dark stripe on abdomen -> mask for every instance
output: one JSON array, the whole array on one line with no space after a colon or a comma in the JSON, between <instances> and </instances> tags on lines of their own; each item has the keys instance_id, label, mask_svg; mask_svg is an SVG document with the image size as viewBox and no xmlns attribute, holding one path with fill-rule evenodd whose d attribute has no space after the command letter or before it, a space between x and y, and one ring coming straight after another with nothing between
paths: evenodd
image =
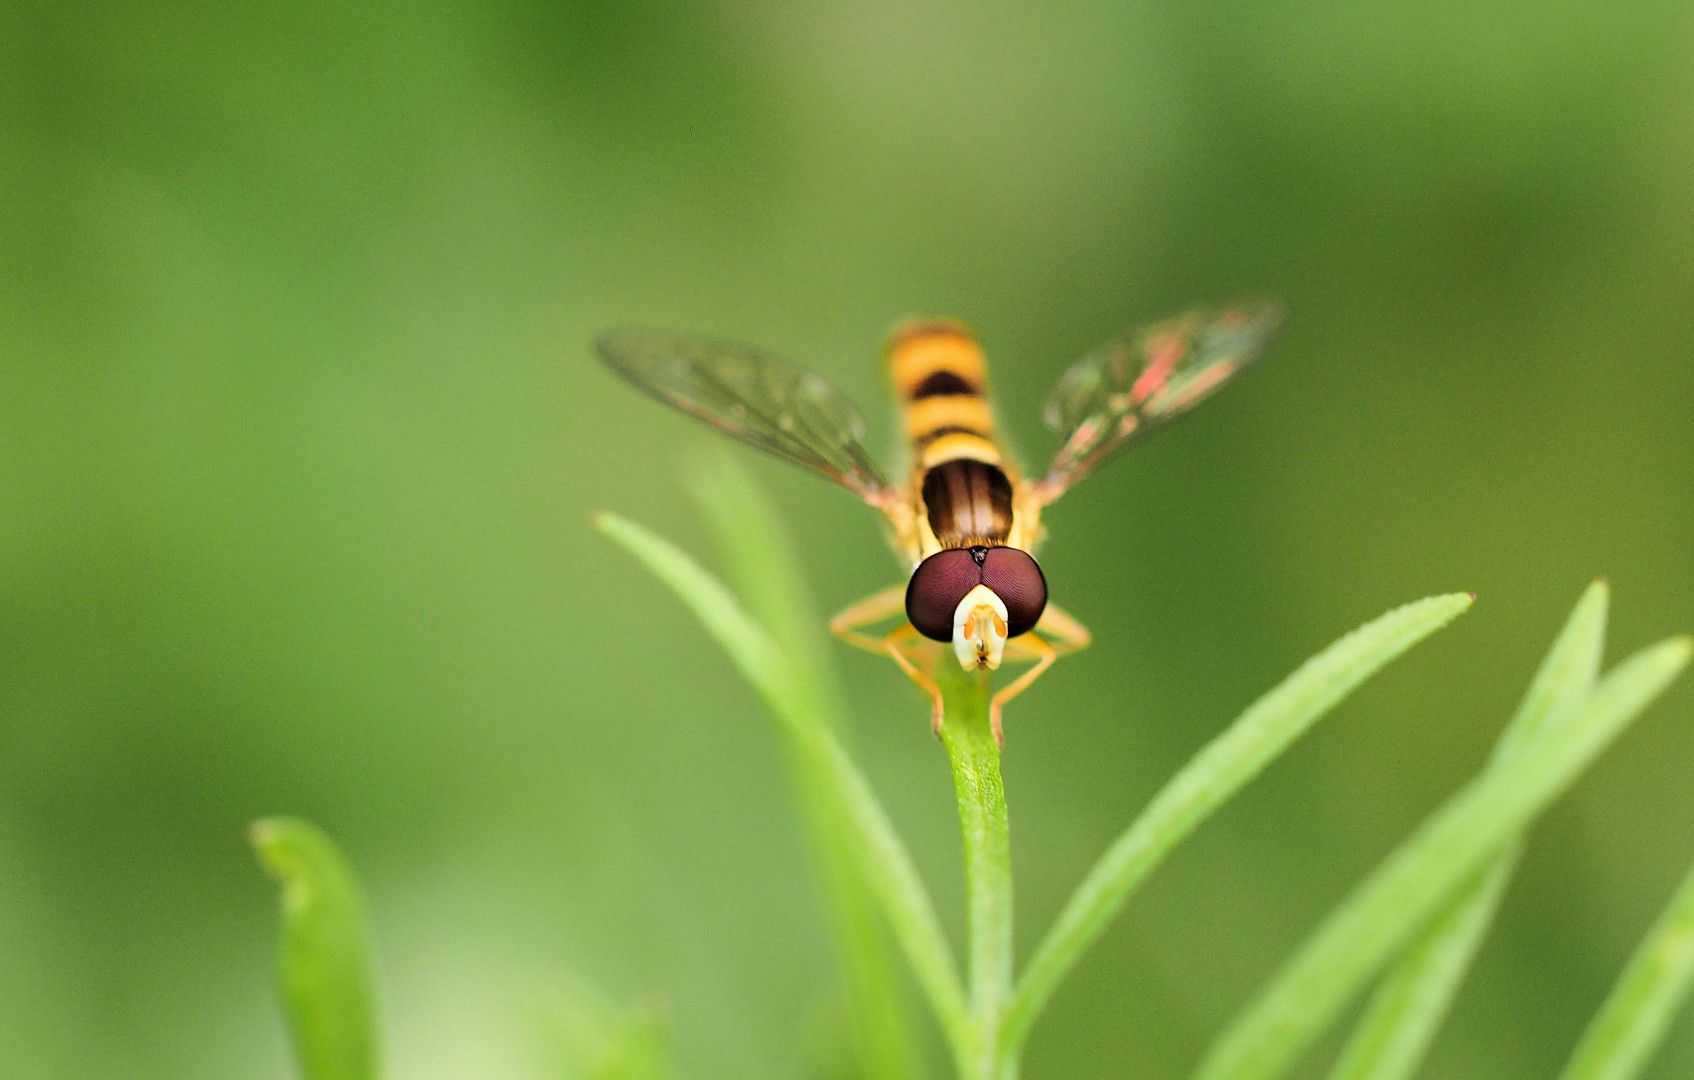
<instances>
[{"instance_id":1,"label":"dark stripe on abdomen","mask_svg":"<svg viewBox=\"0 0 1694 1080\"><path fill-rule=\"evenodd\" d=\"M991 433L981 431L974 427L957 425L951 425L931 429L916 441L917 446L921 448L945 436L955 434L966 434L973 435L983 438L991 438Z\"/></svg>"},{"instance_id":2,"label":"dark stripe on abdomen","mask_svg":"<svg viewBox=\"0 0 1694 1080\"><path fill-rule=\"evenodd\" d=\"M961 547L976 544L1003 544L1012 526L1012 490L1005 473L995 465L966 457L944 462L928 470L923 479L922 495L931 530L944 547Z\"/></svg>"},{"instance_id":3,"label":"dark stripe on abdomen","mask_svg":"<svg viewBox=\"0 0 1694 1080\"><path fill-rule=\"evenodd\" d=\"M973 395L980 392L980 388L955 372L947 370L937 370L927 376L911 391L910 399L915 400L929 397L968 394Z\"/></svg>"}]
</instances>

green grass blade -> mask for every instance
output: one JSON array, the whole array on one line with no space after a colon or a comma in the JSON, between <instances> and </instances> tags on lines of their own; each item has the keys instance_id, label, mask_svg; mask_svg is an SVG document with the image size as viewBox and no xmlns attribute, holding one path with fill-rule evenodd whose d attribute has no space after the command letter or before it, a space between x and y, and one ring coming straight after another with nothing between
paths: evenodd
<instances>
[{"instance_id":1,"label":"green grass blade","mask_svg":"<svg viewBox=\"0 0 1694 1080\"><path fill-rule=\"evenodd\" d=\"M378 1066L368 928L363 897L355 872L335 844L319 829L303 820L281 817L255 821L248 834L264 869L281 884L282 923L279 942L279 980L300 1074L306 1080L375 1080Z\"/></svg>"},{"instance_id":2,"label":"green grass blade","mask_svg":"<svg viewBox=\"0 0 1694 1080\"><path fill-rule=\"evenodd\" d=\"M845 714L822 620L817 617L784 521L751 473L721 440L709 440L689 456L686 475L689 494L713 535L731 587L790 658L813 713L828 728L844 736ZM869 1080L916 1080L927 1072L906 1009L908 996L866 880L857 873L851 823L840 800L829 798L816 756L792 751L788 758L819 866L861 1074Z\"/></svg>"},{"instance_id":3,"label":"green grass blade","mask_svg":"<svg viewBox=\"0 0 1694 1080\"><path fill-rule=\"evenodd\" d=\"M595 526L626 548L685 603L769 705L774 715L805 751L816 756L820 772L853 824L859 864L883 906L884 914L920 986L925 991L956 1057L969 1054L975 1039L957 967L929 895L906 850L869 785L831 733L806 706L806 697L791 663L760 624L747 614L720 582L673 545L632 522L607 512L596 516Z\"/></svg>"},{"instance_id":4,"label":"green grass blade","mask_svg":"<svg viewBox=\"0 0 1694 1080\"><path fill-rule=\"evenodd\" d=\"M1662 1041L1694 978L1694 870L1690 870L1661 916L1645 936L1577 1046L1560 1080L1629 1080L1636 1077Z\"/></svg>"},{"instance_id":5,"label":"green grass blade","mask_svg":"<svg viewBox=\"0 0 1694 1080\"><path fill-rule=\"evenodd\" d=\"M1058 984L1167 853L1370 675L1468 608L1474 599L1464 593L1429 598L1395 609L1333 643L1247 709L1225 732L1202 749L1160 792L1092 868L1037 949L1019 983L1002 1030L1002 1042L1015 1053Z\"/></svg>"},{"instance_id":6,"label":"green grass blade","mask_svg":"<svg viewBox=\"0 0 1694 1080\"><path fill-rule=\"evenodd\" d=\"M1412 1075L1423 1058L1491 924L1520 852L1514 842L1458 894L1406 950L1381 982L1329 1075L1329 1080L1401 1080ZM1546 729L1555 715L1568 717L1594 687L1603 646L1608 596L1605 582L1595 582L1585 592L1541 665L1512 722L1498 742L1492 760L1499 763Z\"/></svg>"},{"instance_id":7,"label":"green grass blade","mask_svg":"<svg viewBox=\"0 0 1694 1080\"><path fill-rule=\"evenodd\" d=\"M817 690L815 705L818 715L838 731L844 727L845 711L830 652L832 639L812 603L811 594L783 518L735 450L718 438L707 438L690 451L685 467L685 483L694 505L711 531L731 590L790 657L809 689Z\"/></svg>"},{"instance_id":8,"label":"green grass blade","mask_svg":"<svg viewBox=\"0 0 1694 1080\"><path fill-rule=\"evenodd\" d=\"M1266 989L1215 1044L1195 1074L1201 1080L1259 1080L1280 1075L1391 955L1403 948L1464 880L1478 873L1496 851L1522 832L1681 671L1694 647L1687 638L1675 638L1642 651L1609 673L1576 711L1548 733L1485 771L1440 808L1338 907Z\"/></svg>"},{"instance_id":9,"label":"green grass blade","mask_svg":"<svg viewBox=\"0 0 1694 1080\"><path fill-rule=\"evenodd\" d=\"M1498 742L1492 760L1498 762L1507 759L1521 747L1564 718L1568 718L1592 690L1597 682L1603 650L1609 602L1609 587L1604 580L1594 581L1584 592L1536 674L1516 714Z\"/></svg>"},{"instance_id":10,"label":"green grass blade","mask_svg":"<svg viewBox=\"0 0 1694 1080\"><path fill-rule=\"evenodd\" d=\"M1470 882L1408 949L1379 986L1329 1075L1329 1080L1401 1080L1414 1074L1489 928L1517 861L1518 845L1508 845L1508 850L1495 858L1476 880Z\"/></svg>"}]
</instances>

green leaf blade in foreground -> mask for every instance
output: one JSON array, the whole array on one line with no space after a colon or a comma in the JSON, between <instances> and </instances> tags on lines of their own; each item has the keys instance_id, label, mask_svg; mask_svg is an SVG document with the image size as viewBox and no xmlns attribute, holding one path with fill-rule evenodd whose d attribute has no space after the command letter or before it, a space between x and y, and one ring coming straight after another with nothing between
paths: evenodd
<instances>
[{"instance_id":1,"label":"green leaf blade in foreground","mask_svg":"<svg viewBox=\"0 0 1694 1080\"><path fill-rule=\"evenodd\" d=\"M1629 1080L1637 1076L1662 1041L1694 978L1694 869L1689 870L1669 904L1642 941L1580 1041L1560 1080Z\"/></svg>"},{"instance_id":2,"label":"green leaf blade in foreground","mask_svg":"<svg viewBox=\"0 0 1694 1080\"><path fill-rule=\"evenodd\" d=\"M784 521L767 493L723 439L708 436L689 454L685 469L686 488L697 512L707 524L724 567L725 579L744 608L758 620L789 657L808 689L816 691L812 705L826 724L839 731L846 723L830 651L832 639L811 603L811 594Z\"/></svg>"},{"instance_id":3,"label":"green leaf blade in foreground","mask_svg":"<svg viewBox=\"0 0 1694 1080\"><path fill-rule=\"evenodd\" d=\"M1474 598L1467 594L1448 594L1412 603L1387 613L1333 643L1248 708L1227 730L1202 749L1156 796L1089 872L1037 949L1013 997L1002 1032L1003 1044L1016 1053L1054 989L1167 853L1362 682L1413 645L1444 626L1470 606Z\"/></svg>"},{"instance_id":4,"label":"green leaf blade in foreground","mask_svg":"<svg viewBox=\"0 0 1694 1080\"><path fill-rule=\"evenodd\" d=\"M684 602L768 704L775 716L805 751L816 756L820 776L827 779L853 825L861 870L874 889L895 938L932 1006L956 1058L962 1062L973 1058L975 1037L957 967L929 895L906 850L870 786L830 732L806 706L805 693L786 657L760 624L748 615L721 583L675 546L623 517L603 512L595 517L595 526L627 549Z\"/></svg>"},{"instance_id":5,"label":"green leaf blade in foreground","mask_svg":"<svg viewBox=\"0 0 1694 1080\"><path fill-rule=\"evenodd\" d=\"M1576 711L1545 736L1488 769L1449 800L1371 874L1314 933L1255 1003L1219 1038L1195 1074L1198 1080L1260 1080L1281 1075L1330 1023L1363 984L1429 920L1457 887L1528 826L1685 667L1694 648L1687 638L1675 638L1639 652L1607 675Z\"/></svg>"},{"instance_id":6,"label":"green leaf blade in foreground","mask_svg":"<svg viewBox=\"0 0 1694 1080\"><path fill-rule=\"evenodd\" d=\"M1514 841L1454 897L1408 947L1380 983L1329 1074L1329 1080L1408 1080L1420 1065L1490 927L1522 848ZM1591 691L1597 678L1604 639L1608 593L1605 583L1598 580L1585 591L1543 662L1511 723L1497 744L1492 761L1505 760L1532 737L1541 734L1556 717L1567 716Z\"/></svg>"},{"instance_id":7,"label":"green leaf blade in foreground","mask_svg":"<svg viewBox=\"0 0 1694 1080\"><path fill-rule=\"evenodd\" d=\"M363 897L356 874L333 841L318 828L302 820L278 816L253 823L249 837L263 866L281 885L282 923L278 950L280 986L300 1073L304 1080L375 1080L378 1066L370 941Z\"/></svg>"},{"instance_id":8,"label":"green leaf blade in foreground","mask_svg":"<svg viewBox=\"0 0 1694 1080\"><path fill-rule=\"evenodd\" d=\"M730 586L788 657L812 713L825 728L845 734L845 715L823 624L815 612L785 523L765 491L730 448L711 438L688 456L687 490L714 537ZM814 775L821 767L815 755L798 752L791 744L787 757L817 859L856 1050L864 1080L919 1080L927 1070L909 1017L908 994L867 880L857 872L852 823L840 801L828 795L829 779Z\"/></svg>"}]
</instances>

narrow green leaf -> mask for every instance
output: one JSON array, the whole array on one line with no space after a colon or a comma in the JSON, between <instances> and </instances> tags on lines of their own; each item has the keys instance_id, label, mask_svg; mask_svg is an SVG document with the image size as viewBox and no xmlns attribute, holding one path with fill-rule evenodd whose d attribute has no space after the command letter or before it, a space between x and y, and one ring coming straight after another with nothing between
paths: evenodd
<instances>
[{"instance_id":1,"label":"narrow green leaf","mask_svg":"<svg viewBox=\"0 0 1694 1080\"><path fill-rule=\"evenodd\" d=\"M1139 817L1114 842L1081 883L1034 954L1018 986L1002 1030L1002 1043L1016 1052L1055 988L1167 853L1370 675L1468 608L1474 599L1464 593L1429 598L1395 609L1338 640L1249 707L1225 732L1202 749L1155 797Z\"/></svg>"},{"instance_id":2,"label":"narrow green leaf","mask_svg":"<svg viewBox=\"0 0 1694 1080\"><path fill-rule=\"evenodd\" d=\"M378 1071L368 927L363 898L356 874L332 840L314 825L299 819L279 817L257 821L249 829L250 840L265 870L281 884L282 922L279 945L279 979L300 1074L306 1080L373 1080Z\"/></svg>"},{"instance_id":3,"label":"narrow green leaf","mask_svg":"<svg viewBox=\"0 0 1694 1080\"><path fill-rule=\"evenodd\" d=\"M1568 718L1593 689L1598 677L1603 651L1609 602L1609 587L1604 580L1596 580L1585 590L1536 674L1516 714L1498 742L1492 761L1505 760L1522 746L1541 735L1562 718Z\"/></svg>"},{"instance_id":4,"label":"narrow green leaf","mask_svg":"<svg viewBox=\"0 0 1694 1080\"><path fill-rule=\"evenodd\" d=\"M1391 972L1381 982L1330 1073L1329 1080L1404 1080L1416 1071L1494 917L1517 860L1518 845L1509 845L1507 851L1496 857L1478 877L1463 888L1456 901L1448 904L1424 933L1408 947Z\"/></svg>"},{"instance_id":5,"label":"narrow green leaf","mask_svg":"<svg viewBox=\"0 0 1694 1080\"><path fill-rule=\"evenodd\" d=\"M975 1038L956 964L929 894L869 784L817 716L808 710L793 667L765 630L742 609L722 584L675 546L634 523L608 512L596 515L595 526L625 547L683 601L766 701L775 716L806 752L816 755L820 772L853 824L860 867L882 903L884 914L920 986L924 989L957 1058L969 1057Z\"/></svg>"},{"instance_id":6,"label":"narrow green leaf","mask_svg":"<svg viewBox=\"0 0 1694 1080\"><path fill-rule=\"evenodd\" d=\"M1679 637L1641 651L1608 674L1569 719L1561 719L1555 737L1539 738L1486 770L1439 809L1341 904L1214 1046L1197 1071L1199 1080L1259 1080L1280 1075L1388 958L1406 945L1462 881L1478 873L1489 859L1539 815L1684 668L1694 645Z\"/></svg>"},{"instance_id":7,"label":"narrow green leaf","mask_svg":"<svg viewBox=\"0 0 1694 1080\"><path fill-rule=\"evenodd\" d=\"M1519 844L1511 843L1473 880L1465 884L1403 953L1379 985L1330 1074L1330 1080L1401 1080L1412 1075L1422 1060L1490 926L1519 854ZM1607 591L1604 582L1594 582L1579 601L1537 673L1514 718L1498 742L1493 761L1504 760L1531 738L1547 730L1554 714L1566 715L1590 693L1597 676L1604 637Z\"/></svg>"},{"instance_id":8,"label":"narrow green leaf","mask_svg":"<svg viewBox=\"0 0 1694 1080\"><path fill-rule=\"evenodd\" d=\"M830 637L812 602L811 594L782 516L733 448L719 438L706 438L691 450L685 464L685 482L693 504L712 532L731 590L790 657L809 689L817 690L814 706L820 718L840 733L846 717L830 651Z\"/></svg>"},{"instance_id":9,"label":"narrow green leaf","mask_svg":"<svg viewBox=\"0 0 1694 1080\"><path fill-rule=\"evenodd\" d=\"M763 488L729 448L716 439L706 441L687 458L687 487L697 509L709 525L733 589L789 657L812 712L827 727L845 737L845 713L822 622L816 615L785 524ZM852 824L840 800L829 796L816 756L791 750L788 758L818 863L861 1073L868 1080L918 1080L927 1070L907 1014L908 995L878 915L869 882L857 873Z\"/></svg>"},{"instance_id":10,"label":"narrow green leaf","mask_svg":"<svg viewBox=\"0 0 1694 1080\"><path fill-rule=\"evenodd\" d=\"M1694 869L1690 870L1654 926L1648 931L1577 1046L1560 1080L1629 1080L1637 1075L1660 1045L1694 978Z\"/></svg>"}]
</instances>

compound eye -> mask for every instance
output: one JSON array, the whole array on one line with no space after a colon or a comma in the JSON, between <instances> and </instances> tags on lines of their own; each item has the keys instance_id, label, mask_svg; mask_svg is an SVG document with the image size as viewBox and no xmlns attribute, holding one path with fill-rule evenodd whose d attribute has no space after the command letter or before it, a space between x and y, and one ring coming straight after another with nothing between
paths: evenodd
<instances>
[{"instance_id":1,"label":"compound eye","mask_svg":"<svg viewBox=\"0 0 1694 1080\"><path fill-rule=\"evenodd\" d=\"M981 582L996 594L1007 608L1007 637L1014 637L1033 629L1040 617L1047 602L1047 590L1043 574L1033 557L1020 549L1008 547L989 548L981 569Z\"/></svg>"},{"instance_id":2,"label":"compound eye","mask_svg":"<svg viewBox=\"0 0 1694 1080\"><path fill-rule=\"evenodd\" d=\"M905 605L908 618L916 629L925 636L937 641L946 642L952 641L956 609L966 594L982 581L982 569L969 549L947 549L936 553L923 561L914 572L907 589Z\"/></svg>"}]
</instances>

